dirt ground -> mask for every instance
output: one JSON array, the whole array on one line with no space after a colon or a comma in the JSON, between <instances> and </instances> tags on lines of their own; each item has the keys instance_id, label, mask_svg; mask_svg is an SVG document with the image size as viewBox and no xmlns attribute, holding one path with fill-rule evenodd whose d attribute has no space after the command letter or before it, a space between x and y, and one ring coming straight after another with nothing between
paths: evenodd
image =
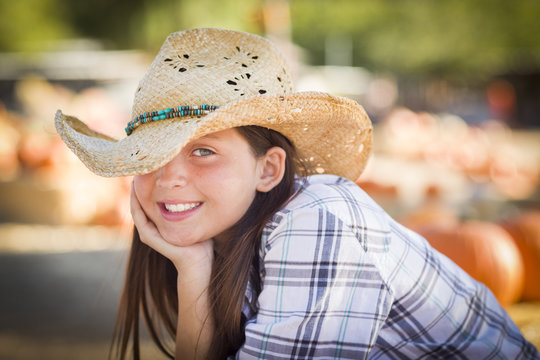
<instances>
[{"instance_id":1,"label":"dirt ground","mask_svg":"<svg viewBox=\"0 0 540 360\"><path fill-rule=\"evenodd\" d=\"M510 306L507 310L512 318L521 330L525 338L535 345L540 352L540 302L522 302Z\"/></svg>"}]
</instances>

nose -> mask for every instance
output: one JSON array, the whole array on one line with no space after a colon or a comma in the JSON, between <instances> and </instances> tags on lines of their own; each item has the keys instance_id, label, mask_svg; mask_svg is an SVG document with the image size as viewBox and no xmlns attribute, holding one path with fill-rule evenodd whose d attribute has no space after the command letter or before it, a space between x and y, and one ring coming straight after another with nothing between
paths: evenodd
<instances>
[{"instance_id":1,"label":"nose","mask_svg":"<svg viewBox=\"0 0 540 360\"><path fill-rule=\"evenodd\" d=\"M176 158L157 170L157 174L156 185L160 187L167 188L180 188L186 186L187 182L186 174L186 170L182 163Z\"/></svg>"}]
</instances>

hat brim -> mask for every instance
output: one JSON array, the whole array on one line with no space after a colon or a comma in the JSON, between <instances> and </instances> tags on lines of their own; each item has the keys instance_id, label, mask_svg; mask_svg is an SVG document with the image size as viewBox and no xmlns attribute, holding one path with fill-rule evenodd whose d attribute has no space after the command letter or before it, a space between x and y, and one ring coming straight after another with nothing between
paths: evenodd
<instances>
[{"instance_id":1,"label":"hat brim","mask_svg":"<svg viewBox=\"0 0 540 360\"><path fill-rule=\"evenodd\" d=\"M226 105L211 113L200 118L167 119L145 124L136 129L131 135L119 140L114 139L90 129L81 121L58 110L55 119L57 131L68 146L90 170L98 175L106 177L140 175L152 172L163 166L173 159L187 143L210 133L241 126L256 125L272 129L281 133L291 140L297 148L302 161L306 166L309 174L320 173L329 173L356 180L363 170L371 153L372 141L372 124L364 110L358 103L347 98L334 96L319 92L301 92L292 94L279 96L257 96Z\"/></svg>"}]
</instances>

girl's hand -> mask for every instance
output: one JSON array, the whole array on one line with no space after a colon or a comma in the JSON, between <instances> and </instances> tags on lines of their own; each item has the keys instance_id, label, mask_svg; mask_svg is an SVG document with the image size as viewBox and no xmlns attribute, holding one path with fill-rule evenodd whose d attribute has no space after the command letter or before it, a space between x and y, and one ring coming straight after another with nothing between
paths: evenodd
<instances>
[{"instance_id":1,"label":"girl's hand","mask_svg":"<svg viewBox=\"0 0 540 360\"><path fill-rule=\"evenodd\" d=\"M154 223L149 219L142 208L132 185L131 196L131 214L140 237L141 241L172 261L178 272L198 270L196 271L207 270L202 272L204 273L210 270L213 260L213 240L211 239L185 247L176 246L168 242L162 237Z\"/></svg>"}]
</instances>

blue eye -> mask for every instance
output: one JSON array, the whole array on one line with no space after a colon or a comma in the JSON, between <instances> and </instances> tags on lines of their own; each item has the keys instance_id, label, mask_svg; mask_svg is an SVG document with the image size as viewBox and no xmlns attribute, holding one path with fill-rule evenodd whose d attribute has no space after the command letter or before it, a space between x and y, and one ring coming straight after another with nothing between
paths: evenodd
<instances>
[{"instance_id":1,"label":"blue eye","mask_svg":"<svg viewBox=\"0 0 540 360\"><path fill-rule=\"evenodd\" d=\"M198 148L193 151L193 155L196 156L201 157L205 157L213 154L215 153L211 150L204 148Z\"/></svg>"}]
</instances>

